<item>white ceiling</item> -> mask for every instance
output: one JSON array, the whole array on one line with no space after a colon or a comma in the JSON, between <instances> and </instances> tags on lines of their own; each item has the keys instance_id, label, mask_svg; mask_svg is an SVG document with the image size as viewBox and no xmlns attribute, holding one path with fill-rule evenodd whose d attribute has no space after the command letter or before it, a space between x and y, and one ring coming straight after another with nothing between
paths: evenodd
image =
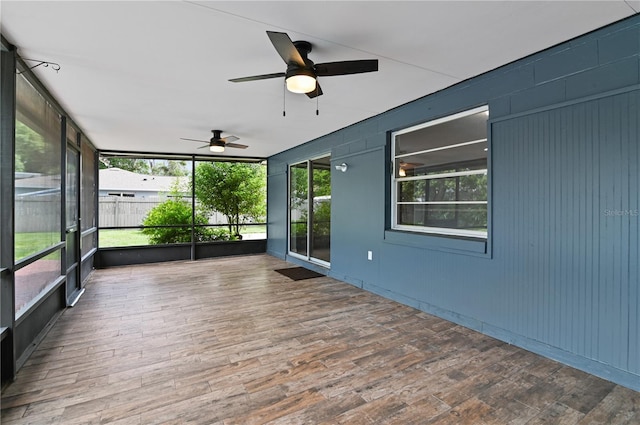
<instances>
[{"instance_id":1,"label":"white ceiling","mask_svg":"<svg viewBox=\"0 0 640 425\"><path fill-rule=\"evenodd\" d=\"M227 1L4 1L0 2L1 31L23 57L60 63L60 72L42 66L33 70L99 149L173 153L207 153L198 143L181 141L181 137L208 140L214 127L241 138L237 143L250 145L247 150L227 149L226 155L267 157L543 49L639 12L640 0L579 1L295 1ZM287 32L293 40L307 40L314 46L309 56L316 63L344 60L379 59L379 73L319 78L324 94L319 99L320 116L316 116L316 100L286 92L286 117L283 117L283 81L278 79L239 83L228 82L230 78L285 71L286 66L266 36L266 30Z\"/></svg>"}]
</instances>

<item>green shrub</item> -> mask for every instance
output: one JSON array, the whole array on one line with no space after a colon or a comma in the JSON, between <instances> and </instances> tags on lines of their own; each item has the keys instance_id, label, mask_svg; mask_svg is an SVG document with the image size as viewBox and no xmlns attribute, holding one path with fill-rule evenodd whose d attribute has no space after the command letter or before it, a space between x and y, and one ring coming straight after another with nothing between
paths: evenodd
<instances>
[{"instance_id":1,"label":"green shrub","mask_svg":"<svg viewBox=\"0 0 640 425\"><path fill-rule=\"evenodd\" d=\"M237 238L232 237L226 229L222 227L196 227L195 234L196 242L216 241L220 241L233 240Z\"/></svg>"},{"instance_id":2,"label":"green shrub","mask_svg":"<svg viewBox=\"0 0 640 425\"><path fill-rule=\"evenodd\" d=\"M143 222L143 226L149 226L142 230L142 233L148 236L151 244L191 243L191 228L192 210L190 205L183 200L169 199L150 210ZM195 227L194 233L196 242L210 241L215 240L230 240L228 232L221 228L199 227ZM200 213L195 213L195 225L203 225L208 223L207 215ZM175 226L177 225L185 225L185 227L153 227L156 226Z\"/></svg>"}]
</instances>

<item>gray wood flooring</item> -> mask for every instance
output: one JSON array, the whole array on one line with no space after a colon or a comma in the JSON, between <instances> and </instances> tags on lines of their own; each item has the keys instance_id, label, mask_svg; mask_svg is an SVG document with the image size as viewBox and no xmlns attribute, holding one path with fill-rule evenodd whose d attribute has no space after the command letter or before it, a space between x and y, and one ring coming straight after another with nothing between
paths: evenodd
<instances>
[{"instance_id":1,"label":"gray wood flooring","mask_svg":"<svg viewBox=\"0 0 640 425\"><path fill-rule=\"evenodd\" d=\"M294 282L272 270L290 265L266 254L190 262L176 262L99 270L93 273L77 306L65 312L1 397L2 424L287 424L640 424L640 394L481 334L326 277Z\"/></svg>"}]
</instances>

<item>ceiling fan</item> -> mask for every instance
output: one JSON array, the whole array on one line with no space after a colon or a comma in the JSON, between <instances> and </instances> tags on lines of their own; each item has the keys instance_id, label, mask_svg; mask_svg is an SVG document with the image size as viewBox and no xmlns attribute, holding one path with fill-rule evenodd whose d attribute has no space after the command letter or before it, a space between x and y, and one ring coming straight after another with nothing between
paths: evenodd
<instances>
[{"instance_id":1,"label":"ceiling fan","mask_svg":"<svg viewBox=\"0 0 640 425\"><path fill-rule=\"evenodd\" d=\"M322 95L322 91L316 77L345 75L378 71L378 59L344 61L315 64L306 56L312 51L312 44L306 41L292 41L286 33L267 31L267 35L275 48L287 65L286 72L267 74L231 79L230 82L242 82L285 77L286 84L289 91L296 93L304 93L310 98Z\"/></svg>"},{"instance_id":2,"label":"ceiling fan","mask_svg":"<svg viewBox=\"0 0 640 425\"><path fill-rule=\"evenodd\" d=\"M211 130L213 134L212 138L208 141L202 140L185 138L181 138L181 140L192 141L204 143L208 144L198 149L200 149L208 147L211 152L219 153L224 152L225 148L234 148L245 149L248 147L247 145L232 143L233 142L240 139L237 137L232 135L225 137L221 137L222 131L220 130Z\"/></svg>"},{"instance_id":3,"label":"ceiling fan","mask_svg":"<svg viewBox=\"0 0 640 425\"><path fill-rule=\"evenodd\" d=\"M400 160L398 164L398 175L401 177L406 177L406 173L408 170L412 170L425 164L420 163L410 163Z\"/></svg>"}]
</instances>

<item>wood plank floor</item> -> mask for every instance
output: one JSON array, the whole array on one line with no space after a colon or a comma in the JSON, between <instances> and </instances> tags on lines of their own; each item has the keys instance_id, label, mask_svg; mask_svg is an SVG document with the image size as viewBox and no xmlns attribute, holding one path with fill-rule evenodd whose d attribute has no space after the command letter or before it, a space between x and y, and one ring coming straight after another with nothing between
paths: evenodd
<instances>
[{"instance_id":1,"label":"wood plank floor","mask_svg":"<svg viewBox=\"0 0 640 425\"><path fill-rule=\"evenodd\" d=\"M294 282L272 270L289 265L265 254L253 256L135 266L95 271L77 307L67 310L2 395L2 425L17 424L299 424L640 424L640 394L456 325L326 277Z\"/></svg>"}]
</instances>

